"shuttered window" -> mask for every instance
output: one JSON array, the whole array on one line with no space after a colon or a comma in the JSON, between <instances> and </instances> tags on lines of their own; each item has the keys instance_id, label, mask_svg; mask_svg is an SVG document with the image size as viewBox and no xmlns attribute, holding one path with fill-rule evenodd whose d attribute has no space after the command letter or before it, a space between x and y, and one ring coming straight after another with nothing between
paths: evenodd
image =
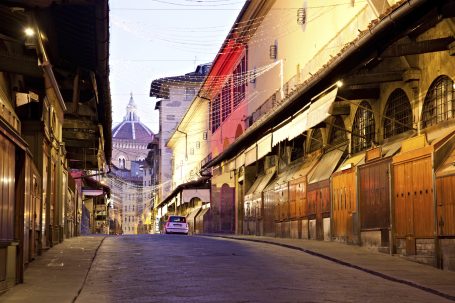
<instances>
[{"instance_id":1,"label":"shuttered window","mask_svg":"<svg viewBox=\"0 0 455 303\"><path fill-rule=\"evenodd\" d=\"M410 102L405 92L401 89L395 89L391 94L388 99L385 110L384 125L384 137L385 139L404 132L412 128L412 111Z\"/></svg>"},{"instance_id":2,"label":"shuttered window","mask_svg":"<svg viewBox=\"0 0 455 303\"><path fill-rule=\"evenodd\" d=\"M437 124L439 122L447 120L455 116L455 101L454 82L447 76L443 75L436 78L430 87L425 98L422 115L422 128Z\"/></svg>"},{"instance_id":3,"label":"shuttered window","mask_svg":"<svg viewBox=\"0 0 455 303\"><path fill-rule=\"evenodd\" d=\"M374 116L370 106L368 102L364 101L359 105L356 113L352 129L352 154L365 150L370 147L374 141L375 135L375 125Z\"/></svg>"}]
</instances>

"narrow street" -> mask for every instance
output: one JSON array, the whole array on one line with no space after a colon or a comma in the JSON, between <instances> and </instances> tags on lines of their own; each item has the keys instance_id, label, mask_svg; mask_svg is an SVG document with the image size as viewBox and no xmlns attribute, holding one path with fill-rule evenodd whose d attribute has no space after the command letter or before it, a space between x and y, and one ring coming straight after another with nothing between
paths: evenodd
<instances>
[{"instance_id":1,"label":"narrow street","mask_svg":"<svg viewBox=\"0 0 455 303\"><path fill-rule=\"evenodd\" d=\"M99 249L84 286L76 302L445 302L445 299L414 288L396 283L350 268L300 252L267 244L213 238L172 235L142 235L136 236L107 237Z\"/></svg>"}]
</instances>

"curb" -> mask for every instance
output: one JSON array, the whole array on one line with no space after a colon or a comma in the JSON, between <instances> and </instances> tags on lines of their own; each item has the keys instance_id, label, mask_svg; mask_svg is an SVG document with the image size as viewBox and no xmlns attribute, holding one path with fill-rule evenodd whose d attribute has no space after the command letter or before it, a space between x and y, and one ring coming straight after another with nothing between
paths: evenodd
<instances>
[{"instance_id":1,"label":"curb","mask_svg":"<svg viewBox=\"0 0 455 303\"><path fill-rule=\"evenodd\" d=\"M258 239L252 239L219 235L201 235L203 236L235 240L262 243L273 245L295 250L300 251L313 256L317 257L348 267L373 275L389 281L406 285L438 296L455 302L455 296L439 291L435 289L418 284L414 282L398 278L376 271L363 267L338 259L307 249L295 246L288 244L279 243L271 241Z\"/></svg>"},{"instance_id":2,"label":"curb","mask_svg":"<svg viewBox=\"0 0 455 303\"><path fill-rule=\"evenodd\" d=\"M77 293L71 302L74 303L76 302L84 287L86 283L88 276L93 264L96 257L99 249L103 243L107 236L104 236L103 238L96 249L91 261L90 265L85 276L80 288L79 289Z\"/></svg>"}]
</instances>

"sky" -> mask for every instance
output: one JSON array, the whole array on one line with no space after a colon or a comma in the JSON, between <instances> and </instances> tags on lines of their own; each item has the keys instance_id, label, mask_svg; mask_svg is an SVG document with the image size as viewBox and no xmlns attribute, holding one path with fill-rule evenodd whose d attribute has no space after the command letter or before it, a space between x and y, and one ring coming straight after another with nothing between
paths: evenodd
<instances>
[{"instance_id":1,"label":"sky","mask_svg":"<svg viewBox=\"0 0 455 303\"><path fill-rule=\"evenodd\" d=\"M246 0L110 0L110 76L112 103L113 127L122 121L132 92L136 103L141 121L147 125L154 133L158 133L158 111L154 110L156 99L149 97L150 85L153 80L164 77L180 75L194 71L198 64L211 62L215 57L241 9Z\"/></svg>"}]
</instances>

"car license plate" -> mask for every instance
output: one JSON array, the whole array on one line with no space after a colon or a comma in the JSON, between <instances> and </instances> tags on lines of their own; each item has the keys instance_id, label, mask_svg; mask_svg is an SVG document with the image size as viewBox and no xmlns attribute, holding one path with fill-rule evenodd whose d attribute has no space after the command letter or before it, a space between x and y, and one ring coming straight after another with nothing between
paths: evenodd
<instances>
[{"instance_id":1,"label":"car license plate","mask_svg":"<svg viewBox=\"0 0 455 303\"><path fill-rule=\"evenodd\" d=\"M181 226L181 224L175 223L172 225L177 226Z\"/></svg>"}]
</instances>

